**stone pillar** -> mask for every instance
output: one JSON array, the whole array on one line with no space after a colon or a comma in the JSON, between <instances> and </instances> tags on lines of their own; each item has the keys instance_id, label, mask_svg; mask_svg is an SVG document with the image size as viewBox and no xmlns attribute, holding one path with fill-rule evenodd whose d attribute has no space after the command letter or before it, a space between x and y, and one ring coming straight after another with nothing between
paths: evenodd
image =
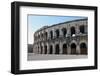
<instances>
[{"instance_id":1,"label":"stone pillar","mask_svg":"<svg viewBox=\"0 0 100 76\"><path fill-rule=\"evenodd\" d=\"M43 34L42 41L44 41L44 32L41 34Z\"/></svg>"},{"instance_id":2,"label":"stone pillar","mask_svg":"<svg viewBox=\"0 0 100 76\"><path fill-rule=\"evenodd\" d=\"M55 54L55 44L53 44L53 54Z\"/></svg>"},{"instance_id":3,"label":"stone pillar","mask_svg":"<svg viewBox=\"0 0 100 76\"><path fill-rule=\"evenodd\" d=\"M79 43L76 48L77 55L78 54L82 53L80 52L80 48Z\"/></svg>"},{"instance_id":4,"label":"stone pillar","mask_svg":"<svg viewBox=\"0 0 100 76\"><path fill-rule=\"evenodd\" d=\"M69 24L68 26L67 35L70 36L71 35L70 26Z\"/></svg>"},{"instance_id":5,"label":"stone pillar","mask_svg":"<svg viewBox=\"0 0 100 76\"><path fill-rule=\"evenodd\" d=\"M50 48L49 49L49 44L47 44L47 54L49 54Z\"/></svg>"},{"instance_id":6,"label":"stone pillar","mask_svg":"<svg viewBox=\"0 0 100 76\"><path fill-rule=\"evenodd\" d=\"M63 53L63 49L62 45L63 47L62 41L59 46L59 54L62 54Z\"/></svg>"},{"instance_id":7,"label":"stone pillar","mask_svg":"<svg viewBox=\"0 0 100 76\"><path fill-rule=\"evenodd\" d=\"M40 33L40 41L42 41L42 33Z\"/></svg>"},{"instance_id":8,"label":"stone pillar","mask_svg":"<svg viewBox=\"0 0 100 76\"><path fill-rule=\"evenodd\" d=\"M38 54L38 44L36 47L36 54Z\"/></svg>"},{"instance_id":9,"label":"stone pillar","mask_svg":"<svg viewBox=\"0 0 100 76\"><path fill-rule=\"evenodd\" d=\"M67 52L70 56L71 54L71 49L70 45L68 45Z\"/></svg>"},{"instance_id":10,"label":"stone pillar","mask_svg":"<svg viewBox=\"0 0 100 76\"><path fill-rule=\"evenodd\" d=\"M39 54L41 54L41 46L39 44Z\"/></svg>"},{"instance_id":11,"label":"stone pillar","mask_svg":"<svg viewBox=\"0 0 100 76\"><path fill-rule=\"evenodd\" d=\"M38 55L39 53L40 50L39 49L39 44L38 47Z\"/></svg>"},{"instance_id":12,"label":"stone pillar","mask_svg":"<svg viewBox=\"0 0 100 76\"><path fill-rule=\"evenodd\" d=\"M53 38L56 38L55 28L54 30L53 28Z\"/></svg>"},{"instance_id":13,"label":"stone pillar","mask_svg":"<svg viewBox=\"0 0 100 76\"><path fill-rule=\"evenodd\" d=\"M88 26L86 25L85 25L85 32L86 34L88 30Z\"/></svg>"},{"instance_id":14,"label":"stone pillar","mask_svg":"<svg viewBox=\"0 0 100 76\"><path fill-rule=\"evenodd\" d=\"M42 44L42 54L46 53L44 52L45 48L44 50L44 44Z\"/></svg>"},{"instance_id":15,"label":"stone pillar","mask_svg":"<svg viewBox=\"0 0 100 76\"><path fill-rule=\"evenodd\" d=\"M60 37L63 37L63 34L62 29L59 29Z\"/></svg>"},{"instance_id":16,"label":"stone pillar","mask_svg":"<svg viewBox=\"0 0 100 76\"><path fill-rule=\"evenodd\" d=\"M43 54L44 49L43 48L44 48L42 44L41 46L42 48L41 53L42 52L41 54Z\"/></svg>"},{"instance_id":17,"label":"stone pillar","mask_svg":"<svg viewBox=\"0 0 100 76\"><path fill-rule=\"evenodd\" d=\"M77 24L76 29L76 35L80 33L80 28L79 24Z\"/></svg>"},{"instance_id":18,"label":"stone pillar","mask_svg":"<svg viewBox=\"0 0 100 76\"><path fill-rule=\"evenodd\" d=\"M48 29L47 35L48 33L47 38L48 39L50 39L50 31Z\"/></svg>"},{"instance_id":19,"label":"stone pillar","mask_svg":"<svg viewBox=\"0 0 100 76\"><path fill-rule=\"evenodd\" d=\"M37 36L37 42L39 42L39 33Z\"/></svg>"}]
</instances>

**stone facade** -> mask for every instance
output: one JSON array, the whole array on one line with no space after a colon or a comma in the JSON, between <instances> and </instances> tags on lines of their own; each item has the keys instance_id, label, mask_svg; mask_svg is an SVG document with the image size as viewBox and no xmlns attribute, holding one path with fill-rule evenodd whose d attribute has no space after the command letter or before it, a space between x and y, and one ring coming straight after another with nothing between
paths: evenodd
<instances>
[{"instance_id":1,"label":"stone facade","mask_svg":"<svg viewBox=\"0 0 100 76\"><path fill-rule=\"evenodd\" d=\"M82 55L80 54L87 55L88 53L88 28L87 30L88 26L88 19L79 19L77 20L69 21L57 24L56 24L49 26L45 26L41 28L34 33L34 40L33 49L33 53L38 54L64 54L79 55L77 54Z\"/></svg>"}]
</instances>

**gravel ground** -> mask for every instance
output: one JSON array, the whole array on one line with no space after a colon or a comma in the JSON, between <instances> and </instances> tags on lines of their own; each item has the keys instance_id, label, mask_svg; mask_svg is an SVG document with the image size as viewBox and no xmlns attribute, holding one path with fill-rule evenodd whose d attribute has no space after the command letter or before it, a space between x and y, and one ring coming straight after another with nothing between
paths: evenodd
<instances>
[{"instance_id":1,"label":"gravel ground","mask_svg":"<svg viewBox=\"0 0 100 76\"><path fill-rule=\"evenodd\" d=\"M53 55L55 54L51 55L47 54L48 55L42 54L36 54L28 53L28 61L37 60L50 60L63 59L75 59L88 58L88 55Z\"/></svg>"}]
</instances>

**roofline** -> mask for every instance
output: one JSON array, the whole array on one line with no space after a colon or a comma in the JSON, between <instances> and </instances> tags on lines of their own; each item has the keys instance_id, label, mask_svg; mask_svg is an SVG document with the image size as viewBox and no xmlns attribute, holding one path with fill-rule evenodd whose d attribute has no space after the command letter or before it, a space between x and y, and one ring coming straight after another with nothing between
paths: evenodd
<instances>
[{"instance_id":1,"label":"roofline","mask_svg":"<svg viewBox=\"0 0 100 76\"><path fill-rule=\"evenodd\" d=\"M79 19L68 21L67 21L60 23L54 24L45 28L44 29L50 28L51 27L58 26L65 23L69 23L78 21L87 20L89 19L87 18L83 18L85 19ZM35 33L40 31L43 30L43 29L40 29L35 32Z\"/></svg>"}]
</instances>

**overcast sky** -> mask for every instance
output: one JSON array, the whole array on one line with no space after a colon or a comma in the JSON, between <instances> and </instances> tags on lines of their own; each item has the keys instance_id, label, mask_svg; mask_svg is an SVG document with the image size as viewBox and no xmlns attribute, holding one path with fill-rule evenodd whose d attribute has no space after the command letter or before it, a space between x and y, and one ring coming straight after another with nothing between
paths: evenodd
<instances>
[{"instance_id":1,"label":"overcast sky","mask_svg":"<svg viewBox=\"0 0 100 76\"><path fill-rule=\"evenodd\" d=\"M50 26L54 24L55 24L67 21L78 19L83 19L87 17L72 16L51 16L37 15L28 15L28 44L33 44L34 43L34 39L33 36L35 31L42 27L47 25Z\"/></svg>"}]
</instances>

